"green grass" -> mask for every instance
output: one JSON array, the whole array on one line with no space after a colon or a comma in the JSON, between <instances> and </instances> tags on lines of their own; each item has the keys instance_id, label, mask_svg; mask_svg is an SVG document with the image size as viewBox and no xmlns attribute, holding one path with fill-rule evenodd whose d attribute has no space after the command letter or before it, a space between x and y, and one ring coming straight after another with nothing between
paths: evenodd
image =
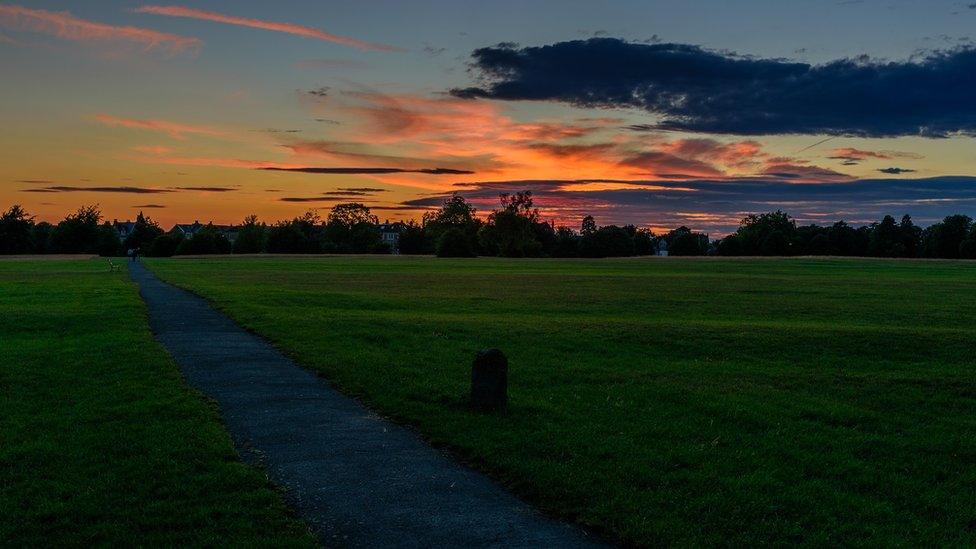
<instances>
[{"instance_id":1,"label":"green grass","mask_svg":"<svg viewBox=\"0 0 976 549\"><path fill-rule=\"evenodd\" d=\"M850 260L535 260L327 257L149 261L153 269L166 279L203 295L241 322L387 415L416 426L437 445L445 445L545 509L596 527L619 540L638 544L971 545L976 536L976 263ZM463 407L474 352L493 346L503 349L510 358L510 412L504 417L476 415Z\"/></svg>"},{"instance_id":2,"label":"green grass","mask_svg":"<svg viewBox=\"0 0 976 549\"><path fill-rule=\"evenodd\" d=\"M151 336L142 302L125 272L109 273L104 260L75 261L0 262L0 546L104 546L267 545L311 546L313 541L260 471L240 463L214 409L185 385L174 364Z\"/></svg>"}]
</instances>

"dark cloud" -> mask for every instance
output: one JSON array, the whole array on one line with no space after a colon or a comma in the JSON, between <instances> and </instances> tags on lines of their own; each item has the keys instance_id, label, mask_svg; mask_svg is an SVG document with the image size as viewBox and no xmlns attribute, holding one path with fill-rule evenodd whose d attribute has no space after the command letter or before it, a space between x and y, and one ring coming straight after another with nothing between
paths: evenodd
<instances>
[{"instance_id":1,"label":"dark cloud","mask_svg":"<svg viewBox=\"0 0 976 549\"><path fill-rule=\"evenodd\" d=\"M896 175L906 173L913 173L917 170L895 167L889 167L887 168L883 168L876 171L887 174Z\"/></svg>"},{"instance_id":2,"label":"dark cloud","mask_svg":"<svg viewBox=\"0 0 976 549\"><path fill-rule=\"evenodd\" d=\"M187 186L189 187L171 187L170 189L182 191L189 191L212 192L232 192L240 190L236 188L226 187L209 186L195 187Z\"/></svg>"},{"instance_id":3,"label":"dark cloud","mask_svg":"<svg viewBox=\"0 0 976 549\"><path fill-rule=\"evenodd\" d=\"M142 205L138 205L132 206L133 208L154 209L162 209L167 207L167 206L159 204L144 204Z\"/></svg>"},{"instance_id":4,"label":"dark cloud","mask_svg":"<svg viewBox=\"0 0 976 549\"><path fill-rule=\"evenodd\" d=\"M639 44L612 38L592 38L536 47L522 47L506 44L474 50L472 68L484 81L482 86L451 90L452 95L467 98L556 101L586 107L634 107L659 115L660 121L631 129L669 130L748 135L789 134L815 134L878 137L909 135L944 137L955 134L976 135L976 103L971 96L976 86L976 48L967 47L931 53L913 60L888 62L863 57L837 60L820 65L706 50L698 46L682 44Z\"/></svg>"},{"instance_id":5,"label":"dark cloud","mask_svg":"<svg viewBox=\"0 0 976 549\"><path fill-rule=\"evenodd\" d=\"M384 189L378 189L363 187L361 188L341 188L337 190L324 192L317 196L307 197L285 197L279 200L286 202L314 202L336 200L342 198L356 198L369 197L374 195L378 192L388 192Z\"/></svg>"},{"instance_id":6,"label":"dark cloud","mask_svg":"<svg viewBox=\"0 0 976 549\"><path fill-rule=\"evenodd\" d=\"M316 174L343 174L347 175L356 174L382 174L405 173L418 173L434 175L463 175L476 173L472 171L443 168L410 169L402 168L366 167L338 167L334 168L322 167L309 167L289 168L266 167L255 169L267 171L277 171L296 172Z\"/></svg>"},{"instance_id":7,"label":"dark cloud","mask_svg":"<svg viewBox=\"0 0 976 549\"><path fill-rule=\"evenodd\" d=\"M283 197L278 200L285 202L317 202L334 201L338 201L339 199L335 197L321 196L317 196L313 197Z\"/></svg>"},{"instance_id":8,"label":"dark cloud","mask_svg":"<svg viewBox=\"0 0 976 549\"><path fill-rule=\"evenodd\" d=\"M443 47L436 47L428 43L425 43L423 50L425 54L431 57L435 57L440 55L447 51L447 49Z\"/></svg>"},{"instance_id":9,"label":"dark cloud","mask_svg":"<svg viewBox=\"0 0 976 549\"><path fill-rule=\"evenodd\" d=\"M127 186L118 186L114 187L104 186L90 186L86 187L76 186L49 186L47 187L32 189L24 189L20 192L47 193L86 192L117 193L142 194L155 194L170 193L182 191L223 192L231 192L239 189L228 187L183 187L151 188Z\"/></svg>"},{"instance_id":10,"label":"dark cloud","mask_svg":"<svg viewBox=\"0 0 976 549\"><path fill-rule=\"evenodd\" d=\"M270 128L261 129L253 130L252 131L263 133L275 134L288 133L300 133L304 130L298 129L282 129Z\"/></svg>"},{"instance_id":11,"label":"dark cloud","mask_svg":"<svg viewBox=\"0 0 976 549\"><path fill-rule=\"evenodd\" d=\"M171 189L163 189L125 186L111 187L86 187L64 186L52 186L38 189L25 189L20 192L51 193L78 192L122 193L139 194L154 194L175 192Z\"/></svg>"},{"instance_id":12,"label":"dark cloud","mask_svg":"<svg viewBox=\"0 0 976 549\"><path fill-rule=\"evenodd\" d=\"M50 184L54 182L52 180L36 179L25 179L21 180L17 180L16 183L33 184Z\"/></svg>"},{"instance_id":13,"label":"dark cloud","mask_svg":"<svg viewBox=\"0 0 976 549\"><path fill-rule=\"evenodd\" d=\"M309 90L304 93L319 98L324 98L328 97L330 92L331 88L327 86L323 86L313 90Z\"/></svg>"}]
</instances>

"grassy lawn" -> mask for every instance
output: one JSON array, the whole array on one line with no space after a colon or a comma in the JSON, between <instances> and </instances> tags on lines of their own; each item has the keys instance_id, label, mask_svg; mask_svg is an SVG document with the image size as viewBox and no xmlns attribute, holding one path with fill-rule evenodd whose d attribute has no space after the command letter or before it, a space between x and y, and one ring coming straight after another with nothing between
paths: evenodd
<instances>
[{"instance_id":1,"label":"grassy lawn","mask_svg":"<svg viewBox=\"0 0 976 549\"><path fill-rule=\"evenodd\" d=\"M388 415L414 425L437 444L445 445L542 507L636 544L974 545L976 535L976 263L850 260L536 260L324 257L149 261L163 278L204 295L244 325L264 335L298 359ZM463 407L473 353L494 345L509 354L511 408L506 418L471 414Z\"/></svg>"},{"instance_id":2,"label":"grassy lawn","mask_svg":"<svg viewBox=\"0 0 976 549\"><path fill-rule=\"evenodd\" d=\"M151 336L142 303L125 272L109 273L104 260L0 262L0 486L0 545L45 547L106 545L117 546L242 545L271 544L310 546L314 541L291 515L262 473L239 462L215 411L183 383L174 364Z\"/></svg>"}]
</instances>

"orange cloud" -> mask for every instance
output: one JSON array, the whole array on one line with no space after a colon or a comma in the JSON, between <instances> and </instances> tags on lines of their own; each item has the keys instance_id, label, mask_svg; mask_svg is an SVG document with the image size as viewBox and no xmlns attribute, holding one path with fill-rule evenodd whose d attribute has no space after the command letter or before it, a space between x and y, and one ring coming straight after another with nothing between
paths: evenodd
<instances>
[{"instance_id":1,"label":"orange cloud","mask_svg":"<svg viewBox=\"0 0 976 549\"><path fill-rule=\"evenodd\" d=\"M197 19L280 32L331 42L363 50L380 51L402 51L392 46L366 42L351 38L333 34L314 28L301 25L234 16L180 6L165 6L149 5L136 8L134 12Z\"/></svg>"},{"instance_id":2,"label":"orange cloud","mask_svg":"<svg viewBox=\"0 0 976 549\"><path fill-rule=\"evenodd\" d=\"M157 119L133 119L117 117L101 113L95 115L95 119L103 124L111 126L118 126L135 129L140 129L164 133L176 139L184 139L186 134L192 134L216 137L225 137L228 133L209 127L185 124Z\"/></svg>"},{"instance_id":3,"label":"orange cloud","mask_svg":"<svg viewBox=\"0 0 976 549\"><path fill-rule=\"evenodd\" d=\"M11 30L26 30L46 34L67 40L78 41L118 41L129 42L141 45L144 50L161 50L171 54L178 54L187 51L197 51L203 43L198 39L131 26L116 26L79 19L66 12L55 12L37 9L31 9L13 5L0 5L0 25Z\"/></svg>"},{"instance_id":4,"label":"orange cloud","mask_svg":"<svg viewBox=\"0 0 976 549\"><path fill-rule=\"evenodd\" d=\"M730 141L701 138L664 141L643 135L620 135L617 131L621 120L613 118L581 118L564 122L554 121L521 122L513 119L497 103L468 101L457 98L383 94L372 90L330 93L324 100L330 112L342 115L344 120L355 121L333 129L333 141L291 141L281 144L299 157L307 155L336 160L366 159L378 165L432 165L473 170L477 176L458 177L459 182L471 181L490 173L494 176L516 180L566 179L733 179L742 177L767 178L782 172L789 181L835 181L847 178L843 174L802 164L789 158L773 159L756 140ZM382 177L384 181L392 184L418 186L416 178L400 174Z\"/></svg>"}]
</instances>

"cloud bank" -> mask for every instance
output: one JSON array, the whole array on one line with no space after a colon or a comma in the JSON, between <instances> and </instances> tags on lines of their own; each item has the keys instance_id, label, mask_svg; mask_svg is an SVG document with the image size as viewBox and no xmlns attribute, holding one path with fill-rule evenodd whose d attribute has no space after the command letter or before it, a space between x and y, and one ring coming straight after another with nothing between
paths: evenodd
<instances>
[{"instance_id":1,"label":"cloud bank","mask_svg":"<svg viewBox=\"0 0 976 549\"><path fill-rule=\"evenodd\" d=\"M660 117L658 121L634 129L683 131L741 135L814 134L871 137L976 135L976 103L972 96L976 85L976 48L967 47L903 61L884 61L865 58L841 59L820 65L712 51L695 45L667 43L657 44L632 43L612 38L595 38L531 47L502 44L473 51L472 70L484 81L482 86L451 90L456 97L562 102L583 107L619 107L643 109Z\"/></svg>"}]
</instances>

